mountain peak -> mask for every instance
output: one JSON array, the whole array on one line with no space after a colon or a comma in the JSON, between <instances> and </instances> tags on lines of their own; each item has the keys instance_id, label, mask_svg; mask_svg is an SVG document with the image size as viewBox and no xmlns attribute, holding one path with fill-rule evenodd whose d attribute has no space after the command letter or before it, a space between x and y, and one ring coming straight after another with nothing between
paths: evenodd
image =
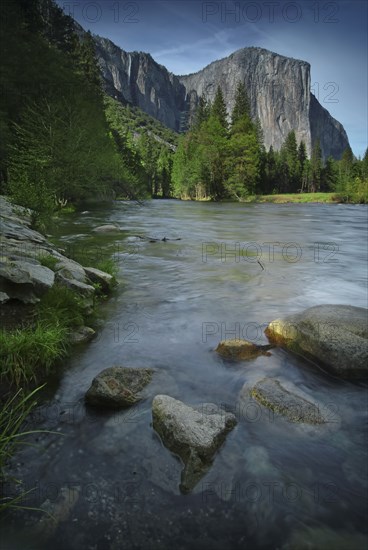
<instances>
[{"instance_id":1,"label":"mountain peak","mask_svg":"<svg viewBox=\"0 0 368 550\"><path fill-rule=\"evenodd\" d=\"M108 39L95 36L96 50L107 92L114 97L137 106L170 128L177 131L185 129L195 110L201 95L212 101L219 85L222 89L229 115L233 109L235 92L239 81L244 82L250 101L252 116L260 121L264 136L264 142L267 149L271 146L278 151L291 129L295 131L297 142L304 141L310 156L315 140L319 139L324 157L332 156L338 159L349 144L344 128L326 111L310 93L310 64L305 61L284 56L260 47L244 47L221 59L214 61L199 71L190 74L177 76L155 61L148 52L125 52Z\"/></svg>"}]
</instances>

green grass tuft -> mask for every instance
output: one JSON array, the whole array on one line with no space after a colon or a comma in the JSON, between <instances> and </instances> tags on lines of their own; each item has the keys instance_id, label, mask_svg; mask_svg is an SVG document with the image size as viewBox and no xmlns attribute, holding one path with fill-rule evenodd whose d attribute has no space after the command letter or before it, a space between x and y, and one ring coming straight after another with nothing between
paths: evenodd
<instances>
[{"instance_id":1,"label":"green grass tuft","mask_svg":"<svg viewBox=\"0 0 368 550\"><path fill-rule=\"evenodd\" d=\"M114 258L106 258L108 259L99 260L101 261L97 262L96 268L104 272L109 274L115 278L118 273L118 267L116 263L113 259Z\"/></svg>"},{"instance_id":2,"label":"green grass tuft","mask_svg":"<svg viewBox=\"0 0 368 550\"><path fill-rule=\"evenodd\" d=\"M56 264L58 263L59 259L54 256L50 254L40 254L37 258L41 265L47 267L52 270L54 271L55 269Z\"/></svg>"},{"instance_id":3,"label":"green grass tuft","mask_svg":"<svg viewBox=\"0 0 368 550\"><path fill-rule=\"evenodd\" d=\"M62 326L67 328L71 328L84 325L85 317L85 307L80 296L71 290L61 285L55 284L42 298L37 307L36 311L38 318L55 326Z\"/></svg>"},{"instance_id":4,"label":"green grass tuft","mask_svg":"<svg viewBox=\"0 0 368 550\"><path fill-rule=\"evenodd\" d=\"M0 332L0 346L1 350L0 361L0 378L5 380L12 385L18 386L22 383L27 383L37 380L37 370L38 372L41 368L46 375L56 361L66 355L67 351L67 331L66 327L59 325L52 325L43 321L39 321L34 326L8 331L4 330Z\"/></svg>"}]
</instances>

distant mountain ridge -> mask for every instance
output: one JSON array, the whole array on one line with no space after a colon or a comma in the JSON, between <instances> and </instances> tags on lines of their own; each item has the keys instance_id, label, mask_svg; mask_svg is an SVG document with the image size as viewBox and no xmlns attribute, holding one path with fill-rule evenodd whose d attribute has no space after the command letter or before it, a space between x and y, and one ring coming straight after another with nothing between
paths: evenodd
<instances>
[{"instance_id":1,"label":"distant mountain ridge","mask_svg":"<svg viewBox=\"0 0 368 550\"><path fill-rule=\"evenodd\" d=\"M126 52L107 39L94 35L96 52L107 93L125 103L131 103L157 119L166 126L176 131L183 130L193 114L201 94L212 100L218 85L222 88L229 115L233 109L235 89L239 81L244 82L250 99L252 115L260 120L264 136L264 142L267 149L272 145L275 150L280 148L290 130L295 130L297 140L305 142L309 156L315 142L319 138L323 157L340 158L343 152L349 144L348 138L342 125L324 109L310 91L311 81L309 63L299 60L286 57L258 47L249 47L241 49L224 58L211 63L203 69L193 74L177 76L155 61L149 53L139 52Z\"/></svg>"}]
</instances>

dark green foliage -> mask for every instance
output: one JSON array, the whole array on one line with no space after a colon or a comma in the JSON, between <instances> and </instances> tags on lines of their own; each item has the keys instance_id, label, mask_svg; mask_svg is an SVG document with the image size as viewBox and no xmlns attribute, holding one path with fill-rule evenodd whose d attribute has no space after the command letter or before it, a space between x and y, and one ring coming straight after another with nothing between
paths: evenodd
<instances>
[{"instance_id":1,"label":"dark green foliage","mask_svg":"<svg viewBox=\"0 0 368 550\"><path fill-rule=\"evenodd\" d=\"M172 131L164 127L157 121L137 108L122 105L117 101L106 96L104 100L107 119L112 129L112 134L119 151L128 170L126 178L125 193L128 197L135 196L141 197L154 196L169 197L171 188L171 170L173 150L177 143L178 136Z\"/></svg>"},{"instance_id":2,"label":"dark green foliage","mask_svg":"<svg viewBox=\"0 0 368 550\"><path fill-rule=\"evenodd\" d=\"M77 202L92 196L104 198L111 197L115 194L129 198L147 194L147 180L141 160L130 139L129 130L121 120L119 133L106 118L99 70L96 60L93 38L90 33L85 33L80 39L73 31L72 21L50 0L41 0L26 2L22 0L4 3L0 32L0 43L2 54L0 65L3 89L0 98L0 126L2 138L0 145L0 191L10 194L17 203L34 209L34 225L42 228L60 203Z\"/></svg>"},{"instance_id":3,"label":"dark green foliage","mask_svg":"<svg viewBox=\"0 0 368 550\"><path fill-rule=\"evenodd\" d=\"M237 88L235 96L235 101L231 119L232 128L241 118L242 120L245 116L251 123L251 117L250 104L246 89L243 83L239 81Z\"/></svg>"},{"instance_id":4,"label":"dark green foliage","mask_svg":"<svg viewBox=\"0 0 368 550\"><path fill-rule=\"evenodd\" d=\"M25 383L36 380L37 372L41 368L47 373L56 360L66 355L67 345L67 329L61 325L53 325L47 322L38 322L33 326L14 330L10 332L4 330L0 331L1 360L0 379L16 386Z\"/></svg>"},{"instance_id":5,"label":"dark green foliage","mask_svg":"<svg viewBox=\"0 0 368 550\"><path fill-rule=\"evenodd\" d=\"M243 85L239 84L235 100L235 104L230 131L228 130L227 113L222 91L218 88L213 104L209 107L201 97L191 130L180 142L174 160L172 173L173 185L173 191L176 196L187 198L220 200L226 198L241 199L250 194L254 193L259 182L263 150L261 133L257 124L253 122L250 115L249 102Z\"/></svg>"},{"instance_id":6,"label":"dark green foliage","mask_svg":"<svg viewBox=\"0 0 368 550\"><path fill-rule=\"evenodd\" d=\"M211 106L207 100L202 95L199 99L199 101L198 106L195 114L194 119L192 126L193 131L194 130L198 130L202 124L203 123L209 118L211 110Z\"/></svg>"},{"instance_id":7,"label":"dark green foliage","mask_svg":"<svg viewBox=\"0 0 368 550\"><path fill-rule=\"evenodd\" d=\"M37 316L43 323L47 323L51 326L61 326L67 329L84 325L85 311L85 307L81 298L73 291L65 287L58 285L54 285L42 298L36 309Z\"/></svg>"},{"instance_id":8,"label":"dark green foliage","mask_svg":"<svg viewBox=\"0 0 368 550\"><path fill-rule=\"evenodd\" d=\"M211 107L210 114L213 117L217 119L223 129L227 131L228 127L227 116L227 111L225 102L221 88L218 86L215 97L213 103Z\"/></svg>"}]
</instances>

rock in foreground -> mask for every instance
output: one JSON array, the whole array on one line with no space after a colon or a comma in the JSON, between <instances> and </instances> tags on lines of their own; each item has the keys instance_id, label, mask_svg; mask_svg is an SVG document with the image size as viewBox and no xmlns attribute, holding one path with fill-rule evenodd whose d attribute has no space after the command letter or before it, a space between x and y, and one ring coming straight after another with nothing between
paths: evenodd
<instances>
[{"instance_id":1,"label":"rock in foreground","mask_svg":"<svg viewBox=\"0 0 368 550\"><path fill-rule=\"evenodd\" d=\"M306 356L319 362L334 374L344 378L365 378L368 374L368 324L367 309L342 305L323 305L310 308L302 313L288 316L284 319L278 319L270 323L265 332L271 342Z\"/></svg>"},{"instance_id":2,"label":"rock in foreground","mask_svg":"<svg viewBox=\"0 0 368 550\"><path fill-rule=\"evenodd\" d=\"M220 342L215 351L224 358L232 360L245 360L252 359L261 355L272 355L267 351L274 346L270 345L257 345L253 343L246 340L238 339L233 339L231 340L225 340Z\"/></svg>"},{"instance_id":3,"label":"rock in foreground","mask_svg":"<svg viewBox=\"0 0 368 550\"><path fill-rule=\"evenodd\" d=\"M222 410L213 404L203 404L198 407L191 407L167 395L157 395L154 399L152 404L153 426L161 438L166 447L181 458L185 466L182 472L180 490L184 493L190 492L210 467L215 453L223 443L227 433L233 429L236 424L235 416Z\"/></svg>"},{"instance_id":4,"label":"rock in foreground","mask_svg":"<svg viewBox=\"0 0 368 550\"><path fill-rule=\"evenodd\" d=\"M291 422L301 422L311 424L324 424L326 421L320 409L316 404L312 403L298 395L289 391L281 385L278 380L270 378L264 378L256 384L250 391L250 395L260 403L274 412L286 416Z\"/></svg>"},{"instance_id":5,"label":"rock in foreground","mask_svg":"<svg viewBox=\"0 0 368 550\"><path fill-rule=\"evenodd\" d=\"M92 383L85 396L87 403L96 406L115 408L119 408L128 407L135 404L143 398L141 392L144 388L152 380L153 369L139 368L119 367L115 366L106 369L93 379Z\"/></svg>"}]
</instances>

